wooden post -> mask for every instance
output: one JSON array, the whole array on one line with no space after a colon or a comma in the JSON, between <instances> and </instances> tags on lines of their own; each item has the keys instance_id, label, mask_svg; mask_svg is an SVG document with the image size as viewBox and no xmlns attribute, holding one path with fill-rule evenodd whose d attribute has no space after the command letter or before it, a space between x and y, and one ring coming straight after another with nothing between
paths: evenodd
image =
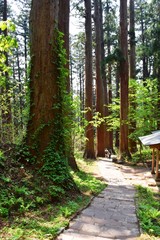
<instances>
[{"instance_id":1,"label":"wooden post","mask_svg":"<svg viewBox=\"0 0 160 240\"><path fill-rule=\"evenodd\" d=\"M156 175L155 179L157 180L159 175L159 149L157 149L157 153L156 162Z\"/></svg>"},{"instance_id":2,"label":"wooden post","mask_svg":"<svg viewBox=\"0 0 160 240\"><path fill-rule=\"evenodd\" d=\"M155 156L154 158L155 149L153 147L152 152L152 169L151 174L155 174L154 165L155 167Z\"/></svg>"}]
</instances>

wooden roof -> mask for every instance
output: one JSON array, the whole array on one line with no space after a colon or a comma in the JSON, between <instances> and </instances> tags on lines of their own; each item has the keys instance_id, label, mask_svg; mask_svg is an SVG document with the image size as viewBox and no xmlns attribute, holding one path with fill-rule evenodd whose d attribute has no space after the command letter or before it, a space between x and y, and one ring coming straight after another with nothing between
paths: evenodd
<instances>
[{"instance_id":1,"label":"wooden roof","mask_svg":"<svg viewBox=\"0 0 160 240\"><path fill-rule=\"evenodd\" d=\"M152 134L140 137L139 138L143 145L148 146L156 145L160 144L160 130L156 130L158 131L153 131Z\"/></svg>"}]
</instances>

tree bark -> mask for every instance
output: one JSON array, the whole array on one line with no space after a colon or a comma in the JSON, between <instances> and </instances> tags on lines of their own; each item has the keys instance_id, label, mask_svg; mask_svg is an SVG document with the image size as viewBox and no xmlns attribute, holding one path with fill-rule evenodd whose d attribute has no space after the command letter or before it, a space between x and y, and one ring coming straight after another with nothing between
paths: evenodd
<instances>
[{"instance_id":1,"label":"tree bark","mask_svg":"<svg viewBox=\"0 0 160 240\"><path fill-rule=\"evenodd\" d=\"M111 63L108 63L107 72L107 83L106 93L106 97L105 97L107 101L106 102L107 106L105 107L107 108L106 114L108 117L111 113L108 108L108 105L111 104L112 104L112 81L111 70L112 68ZM106 148L112 150L110 151L114 152L113 145L113 131L111 130L107 130L106 137ZM107 36L107 50L109 56L111 53L111 45L110 26L109 26L110 24L108 20L107 24L107 28L106 32ZM106 8L107 20L109 17L110 9L110 5L108 0L106 3Z\"/></svg>"},{"instance_id":2,"label":"tree bark","mask_svg":"<svg viewBox=\"0 0 160 240\"><path fill-rule=\"evenodd\" d=\"M53 151L58 152L61 150L65 155L65 145L62 133L63 131L63 119L61 116L63 109L60 109L59 105L61 104L62 97L60 92L61 90L61 84L58 80L60 76L60 67L58 62L59 54L57 51L57 32L58 26L62 28L63 23L59 22L60 16L63 16L63 11L66 6L65 4L58 0L53 1L49 0L32 0L32 4L30 20L31 40L31 52L32 60L31 58L30 87L30 118L27 129L27 143L31 149L31 153L37 158L37 164L40 168L43 164L42 156L44 155L46 149L50 144L54 135L55 136L59 132L58 138L56 141ZM55 128L55 124L58 124L59 129ZM56 116L60 116L59 120ZM67 83L66 88L67 90Z\"/></svg>"},{"instance_id":3,"label":"tree bark","mask_svg":"<svg viewBox=\"0 0 160 240\"><path fill-rule=\"evenodd\" d=\"M85 116L88 123L87 127L86 125L85 134L87 139L85 147L84 157L86 158L95 159L94 142L94 131L93 126L90 122L92 119L92 115L93 109L92 105L93 95L93 81L92 70L93 72L92 63L92 30L91 11L91 0L86 0L84 1L85 5L85 34L86 38L85 43L85 107L87 111Z\"/></svg>"},{"instance_id":4,"label":"tree bark","mask_svg":"<svg viewBox=\"0 0 160 240\"><path fill-rule=\"evenodd\" d=\"M67 62L66 67L68 70L69 72L69 23L70 5L70 1L68 0L60 0L59 3L59 9L63 9L63 14L59 14L59 18L58 22L59 30L64 34L63 38L64 42L64 49L66 50L66 54ZM72 137L70 133L70 146L71 146L68 153L67 152L68 158L68 162L71 168L76 171L78 170L78 168L74 155L74 150L72 141ZM67 85L67 92L70 93L70 78L68 74Z\"/></svg>"},{"instance_id":5,"label":"tree bark","mask_svg":"<svg viewBox=\"0 0 160 240\"><path fill-rule=\"evenodd\" d=\"M120 48L122 53L123 59L120 63L120 149L119 147L120 153L120 158L123 162L125 156L130 156L128 148L128 82L129 78L128 75L128 41L127 34L128 36L127 23L127 0L120 0Z\"/></svg>"},{"instance_id":6,"label":"tree bark","mask_svg":"<svg viewBox=\"0 0 160 240\"><path fill-rule=\"evenodd\" d=\"M143 13L142 1L140 1L140 15L141 13L140 17L141 23L140 22L141 26L142 41L142 45L144 49L145 49L146 45L145 31L146 29L144 19L145 21L145 15ZM144 87L146 84L146 80L148 76L149 78L148 69L148 61L145 50L144 50L143 51L142 61L143 65L143 77Z\"/></svg>"},{"instance_id":7,"label":"tree bark","mask_svg":"<svg viewBox=\"0 0 160 240\"><path fill-rule=\"evenodd\" d=\"M100 21L100 1L98 0L94 0L95 14L95 25L96 43L96 47L95 51L96 59L96 110L100 115L100 117L104 118L104 86L101 74L101 55L102 57L101 50L102 52L101 45L101 40ZM101 123L99 127L97 129L97 156L100 157L104 157L105 155L105 136L104 131L105 133L105 128L104 123Z\"/></svg>"},{"instance_id":8,"label":"tree bark","mask_svg":"<svg viewBox=\"0 0 160 240\"><path fill-rule=\"evenodd\" d=\"M136 63L135 43L135 15L134 4L134 0L130 0L130 32L129 30L130 36L130 72L130 79L136 79ZM136 107L135 100L135 89L133 88L131 89L130 90L131 95L130 98L130 109L135 111ZM133 153L137 151L137 148L136 141L132 140L134 139L129 138L129 144L130 152ZM130 120L129 134L133 134L136 129L136 121L135 119L131 117Z\"/></svg>"}]
</instances>

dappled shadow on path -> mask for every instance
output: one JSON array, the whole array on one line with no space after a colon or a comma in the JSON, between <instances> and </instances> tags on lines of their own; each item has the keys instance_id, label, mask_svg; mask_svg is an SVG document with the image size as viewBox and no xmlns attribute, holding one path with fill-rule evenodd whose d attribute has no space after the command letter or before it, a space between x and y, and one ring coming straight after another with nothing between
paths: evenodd
<instances>
[{"instance_id":1,"label":"dappled shadow on path","mask_svg":"<svg viewBox=\"0 0 160 240\"><path fill-rule=\"evenodd\" d=\"M95 197L89 207L82 211L70 224L69 229L62 234L60 239L64 240L68 239L67 236L70 236L70 239L85 239L98 239L132 239L139 236L140 234L139 228L139 224L136 215L136 211L134 199L135 191L133 187L129 185L120 185L111 184L97 197Z\"/></svg>"},{"instance_id":2,"label":"dappled shadow on path","mask_svg":"<svg viewBox=\"0 0 160 240\"><path fill-rule=\"evenodd\" d=\"M89 207L82 211L70 224L68 229L64 231L64 233L59 236L58 240L79 240L88 239L92 240L113 239L133 239L140 236L139 223L136 215L135 198L135 190L133 186L125 178L123 174L120 170L116 165L112 163L110 159L100 159L98 162L100 172L103 177L108 183L108 187L100 194L94 198Z\"/></svg>"},{"instance_id":3,"label":"dappled shadow on path","mask_svg":"<svg viewBox=\"0 0 160 240\"><path fill-rule=\"evenodd\" d=\"M125 166L120 166L120 169L124 175L124 177L128 180L130 184L136 185L140 185L144 187L148 187L154 191L155 192L160 192L160 182L157 182L155 179L155 175L153 174L151 174L151 168L150 168L143 166L135 166L133 167L127 166L123 165Z\"/></svg>"}]
</instances>

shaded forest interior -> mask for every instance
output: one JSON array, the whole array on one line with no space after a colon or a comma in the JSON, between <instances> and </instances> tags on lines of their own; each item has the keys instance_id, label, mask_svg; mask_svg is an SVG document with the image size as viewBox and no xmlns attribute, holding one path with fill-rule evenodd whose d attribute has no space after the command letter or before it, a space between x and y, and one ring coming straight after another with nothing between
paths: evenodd
<instances>
[{"instance_id":1,"label":"shaded forest interior","mask_svg":"<svg viewBox=\"0 0 160 240\"><path fill-rule=\"evenodd\" d=\"M81 174L80 167L77 159L81 156L87 161L94 160L100 157L105 157L106 152L110 154L115 154L119 163L129 162L135 164L152 158L148 148L141 148L138 138L160 128L160 2L156 0L149 1L133 0L128 1L94 0L75 1L63 0L48 1L42 0L37 1L19 0L0 0L0 172L2 176L0 182L3 192L3 200L11 197L13 192L18 196L24 195L22 199L12 205L11 199L7 206L0 205L0 216L7 216L21 208L22 213L27 209L23 202L25 198L31 204L28 209L45 203L42 193L52 202L57 202L70 195L77 196L80 192L78 183L72 173ZM5 192L6 187L11 185L10 192ZM14 183L19 185L18 191L12 183ZM34 189L39 185L42 189Z\"/></svg>"}]
</instances>

